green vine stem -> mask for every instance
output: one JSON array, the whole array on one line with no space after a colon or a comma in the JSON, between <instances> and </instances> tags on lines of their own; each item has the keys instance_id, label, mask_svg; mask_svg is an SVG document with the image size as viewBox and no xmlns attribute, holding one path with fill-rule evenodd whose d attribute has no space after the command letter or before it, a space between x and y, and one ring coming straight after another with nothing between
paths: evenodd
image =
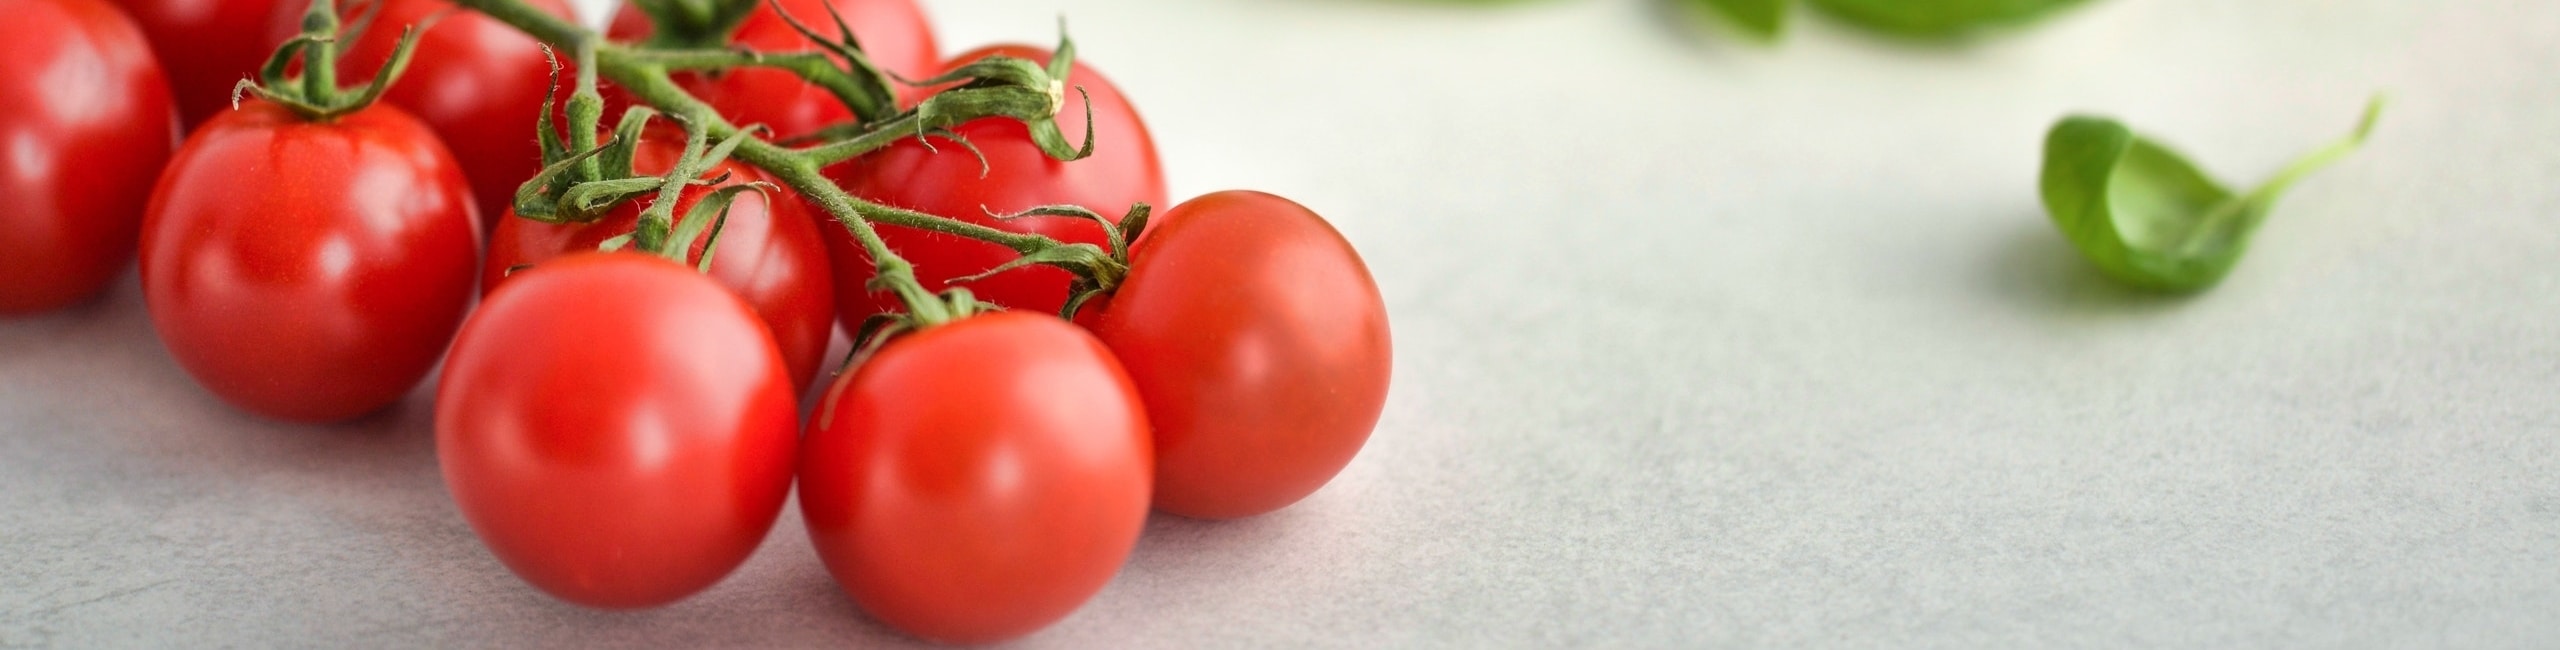
<instances>
[{"instance_id":1,"label":"green vine stem","mask_svg":"<svg viewBox=\"0 0 2560 650\"><path fill-rule=\"evenodd\" d=\"M1082 275L1118 278L1122 263L1095 246L1066 244L1041 235L1007 231L970 222L876 204L850 196L820 172L826 166L862 155L903 137L948 134L947 127L981 117L1006 117L1023 121L1051 156L1070 160L1091 153L1090 127L1083 147L1067 148L1053 121L1064 100L1063 71L1072 61L1072 45L1064 41L1050 71L1018 59L991 57L924 84L973 81L935 94L916 109L867 125L858 135L804 149L787 148L756 137L740 137L742 130L672 81L671 71L730 66L780 67L805 76L824 89L852 88L851 73L824 59L733 51L640 49L604 41L598 34L516 0L457 0L459 4L508 24L544 42L593 62L578 73L598 74L658 111L702 130L710 140L737 142L733 157L768 173L841 222L877 266L872 289L896 292L920 327L966 316L974 304L963 289L946 298L933 295L916 280L911 264L891 251L875 229L876 222L990 242Z\"/></svg>"},{"instance_id":2,"label":"green vine stem","mask_svg":"<svg viewBox=\"0 0 2560 650\"><path fill-rule=\"evenodd\" d=\"M306 120L325 121L361 110L375 103L406 69L422 28L416 25L406 26L397 45L373 80L351 95L338 86L336 70L341 41L370 21L370 14L360 20L356 30L348 30L340 18L333 0L312 0L301 22L302 31L279 46L262 67L256 81L245 79L234 86L233 101L235 108L243 96L250 96L286 107ZM304 64L298 76L287 72L297 58Z\"/></svg>"}]
</instances>

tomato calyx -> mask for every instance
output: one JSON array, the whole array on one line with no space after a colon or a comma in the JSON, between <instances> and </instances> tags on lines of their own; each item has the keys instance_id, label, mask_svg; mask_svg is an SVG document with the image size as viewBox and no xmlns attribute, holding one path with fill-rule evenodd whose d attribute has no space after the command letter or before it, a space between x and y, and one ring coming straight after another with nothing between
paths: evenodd
<instances>
[{"instance_id":1,"label":"tomato calyx","mask_svg":"<svg viewBox=\"0 0 2560 650\"><path fill-rule=\"evenodd\" d=\"M965 284L1031 265L1046 265L1069 271L1074 277L1069 286L1069 297L1060 311L1061 318L1071 320L1087 301L1114 291L1128 273L1130 244L1142 234L1153 208L1145 203L1137 203L1116 223L1093 210L1075 205L1047 205L1009 214L988 213L989 217L1001 221L1033 217L1064 217L1084 219L1097 223L1105 234L1106 246L1078 243L1055 245L1026 252L1005 263L978 273L952 278L951 284Z\"/></svg>"},{"instance_id":2,"label":"tomato calyx","mask_svg":"<svg viewBox=\"0 0 2560 650\"><path fill-rule=\"evenodd\" d=\"M667 175L658 178L657 199L640 213L633 232L610 238L601 245L601 250L614 251L627 245L685 265L693 241L707 237L702 255L695 267L698 272L709 273L716 252L719 236L736 195L750 191L766 194L773 186L760 180L717 188L696 202L681 221L672 214L685 188L696 185L719 185L728 181L728 175L705 179L701 177L717 166L745 139L754 136L758 129L744 129L715 145L707 144L707 132L695 125L686 124L687 143L680 158ZM636 147L637 137L622 141ZM646 113L631 121L645 123Z\"/></svg>"},{"instance_id":3,"label":"tomato calyx","mask_svg":"<svg viewBox=\"0 0 2560 650\"><path fill-rule=\"evenodd\" d=\"M984 57L925 80L896 79L910 86L940 88L913 108L884 120L833 125L797 140L823 144L804 150L820 166L832 165L878 149L900 138L914 137L931 149L931 138L937 137L959 144L980 158L983 174L992 171L974 145L952 129L978 119L999 118L1021 121L1038 149L1053 159L1068 163L1092 156L1095 146L1092 112L1087 110L1082 143L1072 143L1054 119L1066 106L1069 75L1075 58L1075 45L1061 24L1060 42L1046 67L1032 60L1000 55ZM1081 86L1075 88L1080 100L1090 104L1090 98ZM817 35L803 31L814 40Z\"/></svg>"},{"instance_id":4,"label":"tomato calyx","mask_svg":"<svg viewBox=\"0 0 2560 650\"><path fill-rule=\"evenodd\" d=\"M655 200L641 211L632 231L606 239L599 249L613 251L630 248L687 265L692 242L708 237L700 260L692 264L699 272L709 272L728 210L739 194L750 191L765 193L775 188L764 181L730 184L728 174L704 178L743 143L764 131L759 125L741 129L713 145L704 127L678 116L668 116L684 128L686 143L678 160L664 176L646 176L635 173L637 151L656 111L640 105L627 110L609 140L595 142L601 103L591 48L582 48L578 84L567 111L569 136L564 142L553 120L553 103L547 98L539 119L544 162L542 171L519 187L513 206L518 216L547 223L591 223L625 202L655 194ZM680 221L673 213L685 189L697 186L721 186L698 199ZM555 55L551 62L555 95L561 68Z\"/></svg>"},{"instance_id":5,"label":"tomato calyx","mask_svg":"<svg viewBox=\"0 0 2560 650\"><path fill-rule=\"evenodd\" d=\"M360 35L373 16L371 8L352 25L342 23L332 0L313 0L302 21L303 32L281 44L261 69L257 80L244 79L234 86L232 100L235 109L243 97L254 97L286 107L299 116L309 121L326 121L373 106L406 69L421 32L437 20L433 17L421 25L404 26L399 42L371 81L351 91L337 85L337 59L345 43L340 40ZM300 73L291 72L296 61L302 63Z\"/></svg>"},{"instance_id":6,"label":"tomato calyx","mask_svg":"<svg viewBox=\"0 0 2560 650\"><path fill-rule=\"evenodd\" d=\"M629 0L630 4L648 18L655 30L643 44L648 47L671 49L718 49L726 46L738 29L760 4L760 0Z\"/></svg>"}]
</instances>

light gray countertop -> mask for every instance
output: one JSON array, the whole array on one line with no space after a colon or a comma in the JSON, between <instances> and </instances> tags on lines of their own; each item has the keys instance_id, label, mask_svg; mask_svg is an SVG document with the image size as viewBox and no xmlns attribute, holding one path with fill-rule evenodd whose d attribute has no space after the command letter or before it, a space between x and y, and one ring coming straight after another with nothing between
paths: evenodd
<instances>
[{"instance_id":1,"label":"light gray countertop","mask_svg":"<svg viewBox=\"0 0 2560 650\"><path fill-rule=\"evenodd\" d=\"M1783 45L1764 49L1672 22L1646 0L1557 1L1491 8L1351 0L952 0L930 3L948 51L995 39L1047 42L1064 13L1088 59L1118 80L1154 124L1178 197L1237 186L1289 195L1331 218L1366 255L1394 314L1397 378L1370 446L1327 490L1280 514L1225 524L1157 517L1118 579L1077 614L1022 645L1070 647L1338 646L2319 647L2552 647L2560 644L2560 4L2519 0L2102 0L2030 30L1961 47L1898 46L1806 16ZM156 341L130 278L102 301L64 313L0 323L0 646L755 646L901 642L837 592L789 509L760 552L729 580L679 605L640 613L597 613L552 601L507 574L460 520L437 474L426 389L389 412L338 428L289 427L236 414L193 385ZM2046 224L2034 190L2043 129L2069 110L2103 110L2174 144L2229 181L2251 184L2294 155L2342 134L2376 89L2396 100L2368 150L2295 189L2227 284L2190 300L2147 297L2107 285Z\"/></svg>"}]
</instances>

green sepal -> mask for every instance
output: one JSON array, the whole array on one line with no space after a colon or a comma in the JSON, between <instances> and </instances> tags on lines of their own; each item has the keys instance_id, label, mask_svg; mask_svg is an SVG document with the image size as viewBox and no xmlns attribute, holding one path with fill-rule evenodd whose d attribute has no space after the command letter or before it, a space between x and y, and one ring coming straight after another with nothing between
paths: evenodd
<instances>
[{"instance_id":1,"label":"green sepal","mask_svg":"<svg viewBox=\"0 0 2560 650\"><path fill-rule=\"evenodd\" d=\"M649 19L654 30L644 45L651 48L684 49L704 48L717 49L727 46L736 30L763 3L759 0L629 0L629 4Z\"/></svg>"},{"instance_id":2,"label":"green sepal","mask_svg":"<svg viewBox=\"0 0 2560 650\"><path fill-rule=\"evenodd\" d=\"M774 4L775 13L805 38L844 60L847 65L844 71L851 77L864 93L863 101L848 101L848 108L862 123L885 119L897 112L895 93L890 86L892 78L900 83L912 83L878 66L861 47L853 32L833 2L822 3L838 33L832 39L820 34L783 9L778 2Z\"/></svg>"},{"instance_id":3,"label":"green sepal","mask_svg":"<svg viewBox=\"0 0 2560 650\"><path fill-rule=\"evenodd\" d=\"M634 146L612 148L604 152L600 158L601 173L607 178L628 178L637 176L635 159L637 152L637 144L641 142L652 119L659 114L647 106L633 106L624 113L614 131L613 142L630 143Z\"/></svg>"},{"instance_id":4,"label":"green sepal","mask_svg":"<svg viewBox=\"0 0 2560 650\"><path fill-rule=\"evenodd\" d=\"M620 203L658 191L666 182L662 179L651 177L634 177L609 180L591 181L573 184L557 200L560 222L585 222L594 221ZM599 151L609 149L609 147L598 147Z\"/></svg>"},{"instance_id":5,"label":"green sepal","mask_svg":"<svg viewBox=\"0 0 2560 650\"><path fill-rule=\"evenodd\" d=\"M406 70L424 27L417 25L404 26L402 36L372 79L351 96L335 85L337 54L347 37L371 22L370 13L351 30L340 23L331 0L314 0L302 18L302 32L282 43L260 68L257 81L244 80L234 86L233 101L235 108L243 95L281 105L307 121L327 121L362 110L376 103ZM290 67L298 59L304 63L301 75L287 74ZM423 24L430 28L439 17L431 17Z\"/></svg>"},{"instance_id":6,"label":"green sepal","mask_svg":"<svg viewBox=\"0 0 2560 650\"><path fill-rule=\"evenodd\" d=\"M738 194L753 191L771 198L767 192L773 189L772 185L760 181L718 188L703 197L677 223L672 240L678 244L669 248L679 254L690 249L690 241L708 234L702 257L697 266L697 271L709 273L729 210ZM675 260L680 264L686 261L680 257Z\"/></svg>"},{"instance_id":7,"label":"green sepal","mask_svg":"<svg viewBox=\"0 0 2560 650\"><path fill-rule=\"evenodd\" d=\"M978 281L1005 272L1037 264L1065 267L1074 270L1098 270L1112 267L1111 254L1099 246L1087 243L1072 243L1047 248L1030 253L1019 255L997 266L974 274L952 278L950 284L960 284Z\"/></svg>"},{"instance_id":8,"label":"green sepal","mask_svg":"<svg viewBox=\"0 0 2560 650\"><path fill-rule=\"evenodd\" d=\"M518 216L548 223L561 223L591 221L602 209L587 209L587 204L581 204L580 209L571 209L563 204L567 196L582 183L576 183L571 173L579 168L579 163L602 153L616 145L618 141L604 144L547 165L532 178L519 185L511 205Z\"/></svg>"}]
</instances>

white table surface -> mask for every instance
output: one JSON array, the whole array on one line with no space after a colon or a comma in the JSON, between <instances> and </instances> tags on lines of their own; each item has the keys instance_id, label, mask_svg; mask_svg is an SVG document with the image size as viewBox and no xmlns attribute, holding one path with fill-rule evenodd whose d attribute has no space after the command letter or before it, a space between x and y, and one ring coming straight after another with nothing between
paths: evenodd
<instances>
[{"instance_id":1,"label":"white table surface","mask_svg":"<svg viewBox=\"0 0 2560 650\"><path fill-rule=\"evenodd\" d=\"M948 51L996 39L1047 42L1064 13L1087 55L1137 99L1156 130L1177 196L1239 186L1286 194L1329 216L1364 252L1394 314L1397 378L1372 443L1331 486L1291 510L1237 523L1155 518L1122 575L1081 611L1022 645L1069 647L1339 646L2316 647L2552 647L2560 644L2560 4L2522 0L2104 0L2028 31L1961 47L1897 46L1807 18L1782 46L1761 49L1673 21L1647 0L1555 1L1489 8L1361 0L948 0L930 3ZM551 601L504 571L458 517L434 465L428 391L352 426L290 427L238 415L195 387L157 344L130 279L97 304L0 327L0 646L748 646L903 643L839 595L789 509L760 552L727 581L679 605L641 613L598 613ZM2396 100L2368 150L2297 188L2226 285L2190 300L2116 290L2076 258L2045 220L2033 191L2043 129L2072 109L2118 114L2239 183L2343 132L2375 89Z\"/></svg>"}]
</instances>

